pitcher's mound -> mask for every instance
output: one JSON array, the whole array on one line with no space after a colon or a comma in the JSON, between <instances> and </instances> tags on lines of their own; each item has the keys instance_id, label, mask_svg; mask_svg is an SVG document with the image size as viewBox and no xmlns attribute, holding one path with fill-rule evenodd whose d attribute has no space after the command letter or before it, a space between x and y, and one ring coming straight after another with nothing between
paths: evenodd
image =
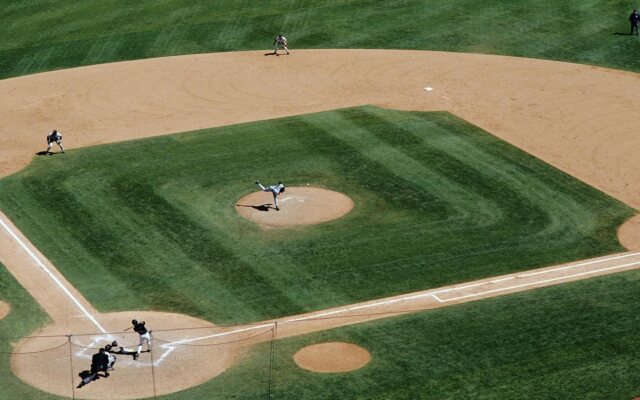
<instances>
[{"instance_id":1,"label":"pitcher's mound","mask_svg":"<svg viewBox=\"0 0 640 400\"><path fill-rule=\"evenodd\" d=\"M304 369L316 372L329 373L352 371L364 367L371 359L371 355L367 350L359 346L353 344L341 342L328 342L305 347L298 351L294 356L294 360L298 366Z\"/></svg>"},{"instance_id":2,"label":"pitcher's mound","mask_svg":"<svg viewBox=\"0 0 640 400\"><path fill-rule=\"evenodd\" d=\"M272 196L271 192L254 192L240 199L236 205L236 209L240 215L266 227L285 227L299 225L311 225L338 219L351 211L354 205L353 201L347 196L341 193L325 189L310 187L287 187L285 193L279 196L280 211L276 211Z\"/></svg>"},{"instance_id":3,"label":"pitcher's mound","mask_svg":"<svg viewBox=\"0 0 640 400\"><path fill-rule=\"evenodd\" d=\"M1 301L0 302L0 320L4 318L9 314L10 310L10 306L8 303Z\"/></svg>"}]
</instances>

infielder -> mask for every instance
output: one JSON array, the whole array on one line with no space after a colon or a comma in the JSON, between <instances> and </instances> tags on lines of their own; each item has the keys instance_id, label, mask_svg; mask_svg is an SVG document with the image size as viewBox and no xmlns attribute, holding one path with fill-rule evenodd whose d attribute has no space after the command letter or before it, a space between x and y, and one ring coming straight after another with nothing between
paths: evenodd
<instances>
[{"instance_id":1,"label":"infielder","mask_svg":"<svg viewBox=\"0 0 640 400\"><path fill-rule=\"evenodd\" d=\"M132 327L127 328L125 331L133 328L134 331L139 334L139 344L136 352L133 357L134 360L137 360L142 349L143 344L146 342L148 347L148 351L151 352L152 342L151 331L147 330L145 325L145 321L138 322L135 318L132 322Z\"/></svg>"},{"instance_id":2,"label":"infielder","mask_svg":"<svg viewBox=\"0 0 640 400\"><path fill-rule=\"evenodd\" d=\"M61 133L54 129L48 136L47 134L47 150L45 151L45 155L49 155L53 143L57 143L60 148L62 153L64 154L64 147L62 144L62 137Z\"/></svg>"},{"instance_id":3,"label":"infielder","mask_svg":"<svg viewBox=\"0 0 640 400\"><path fill-rule=\"evenodd\" d=\"M287 46L288 44L287 38L280 34L275 38L274 43L275 48L274 49L274 55L278 55L278 49L283 48L286 52L287 55L289 55L289 51Z\"/></svg>"},{"instance_id":4,"label":"infielder","mask_svg":"<svg viewBox=\"0 0 640 400\"><path fill-rule=\"evenodd\" d=\"M283 183L279 181L278 185L273 185L266 188L258 181L254 182L259 186L262 191L267 192L271 192L273 196L274 200L275 208L279 212L278 195L285 192L285 187Z\"/></svg>"}]
</instances>

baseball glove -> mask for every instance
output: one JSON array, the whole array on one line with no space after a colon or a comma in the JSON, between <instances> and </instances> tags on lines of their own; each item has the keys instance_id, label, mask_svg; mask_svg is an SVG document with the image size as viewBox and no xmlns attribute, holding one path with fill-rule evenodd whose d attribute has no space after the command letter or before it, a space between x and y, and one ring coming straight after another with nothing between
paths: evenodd
<instances>
[{"instance_id":1,"label":"baseball glove","mask_svg":"<svg viewBox=\"0 0 640 400\"><path fill-rule=\"evenodd\" d=\"M113 347L118 347L118 345L117 341L114 340L111 345Z\"/></svg>"}]
</instances>

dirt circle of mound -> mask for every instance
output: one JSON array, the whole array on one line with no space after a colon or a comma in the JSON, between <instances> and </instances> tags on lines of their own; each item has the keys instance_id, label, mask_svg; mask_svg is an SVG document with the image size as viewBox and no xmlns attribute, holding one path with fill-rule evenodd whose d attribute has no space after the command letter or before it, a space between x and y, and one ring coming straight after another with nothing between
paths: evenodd
<instances>
[{"instance_id":1,"label":"dirt circle of mound","mask_svg":"<svg viewBox=\"0 0 640 400\"><path fill-rule=\"evenodd\" d=\"M349 372L364 367L371 359L371 354L365 349L354 344L341 342L327 342L304 347L294 355L294 360L299 367L308 370L315 372L328 373Z\"/></svg>"},{"instance_id":2,"label":"dirt circle of mound","mask_svg":"<svg viewBox=\"0 0 640 400\"><path fill-rule=\"evenodd\" d=\"M9 313L11 308L9 304L3 301L0 301L0 320L1 320L6 317Z\"/></svg>"},{"instance_id":3,"label":"dirt circle of mound","mask_svg":"<svg viewBox=\"0 0 640 400\"><path fill-rule=\"evenodd\" d=\"M317 224L341 218L353 209L354 203L349 197L341 193L325 189L313 187L287 187L285 192L279 196L280 211L275 210L272 193L266 192L254 192L240 199L236 205L236 209L240 215L265 227L286 227L300 225L308 225Z\"/></svg>"},{"instance_id":4,"label":"dirt circle of mound","mask_svg":"<svg viewBox=\"0 0 640 400\"><path fill-rule=\"evenodd\" d=\"M26 383L43 391L60 396L88 399L132 399L154 397L188 389L203 383L219 375L241 358L249 347L262 340L271 339L270 330L261 336L262 331L255 330L234 335L221 335L227 328L217 327L206 321L180 314L152 312L123 312L98 315L97 320L109 331L122 331L131 326L131 319L145 320L148 328L153 330L152 352L148 352L145 344L138 360L132 360L138 343L138 335L130 331L112 334L75 335L68 339L62 336L73 328L68 321L50 325L17 344L11 359L13 373ZM90 368L92 354L115 339L126 351L116 355L117 361L109 377L96 380L81 388L75 388L82 381L78 374ZM74 318L82 322L86 324L86 319ZM47 335L56 337L41 337Z\"/></svg>"},{"instance_id":5,"label":"dirt circle of mound","mask_svg":"<svg viewBox=\"0 0 640 400\"><path fill-rule=\"evenodd\" d=\"M635 251L640 250L640 214L628 219L624 224L619 227L618 232L618 238L620 243L629 250Z\"/></svg>"}]
</instances>

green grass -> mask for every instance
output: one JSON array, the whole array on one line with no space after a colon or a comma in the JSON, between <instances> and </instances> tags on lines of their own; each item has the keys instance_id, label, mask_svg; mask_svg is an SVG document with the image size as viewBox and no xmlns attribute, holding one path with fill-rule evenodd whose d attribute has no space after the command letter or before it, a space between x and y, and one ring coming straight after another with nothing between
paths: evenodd
<instances>
[{"instance_id":1,"label":"green grass","mask_svg":"<svg viewBox=\"0 0 640 400\"><path fill-rule=\"evenodd\" d=\"M0 28L0 78L48 70L100 63L170 55L270 48L275 35L282 32L289 38L292 49L313 48L375 48L437 50L511 55L569 61L640 71L640 38L625 35L629 32L628 16L634 4L620 0L494 0L490 1L410 0L348 0L314 1L284 0L260 1L144 0L127 3L115 0L71 2L60 0L6 0L0 10L0 17L4 23Z\"/></svg>"},{"instance_id":2,"label":"green grass","mask_svg":"<svg viewBox=\"0 0 640 400\"><path fill-rule=\"evenodd\" d=\"M0 320L0 399L25 399L34 398L34 389L18 380L11 372L10 365L10 354L13 344L18 342L20 338L31 334L37 329L45 325L49 320L41 308L17 282L4 266L0 263L0 300L7 302L11 305L11 310L7 317ZM34 370L39 369L43 364L45 368L58 368L62 365L56 357L60 355L56 352L47 354L51 358L44 363L33 363ZM56 399L60 398L38 391L37 399ZM63 337L59 339L63 344L67 339Z\"/></svg>"},{"instance_id":3,"label":"green grass","mask_svg":"<svg viewBox=\"0 0 640 400\"><path fill-rule=\"evenodd\" d=\"M411 113L363 107L70 151L66 155L36 159L26 170L0 181L0 207L100 311L143 309L156 309L186 313L220 323L236 323L294 314L621 251L615 230L634 210L447 113ZM348 194L357 204L352 212L340 220L305 228L264 230L239 216L233 208L238 198L255 190L254 179L271 182L281 179L288 185L314 184Z\"/></svg>"},{"instance_id":4,"label":"green grass","mask_svg":"<svg viewBox=\"0 0 640 400\"><path fill-rule=\"evenodd\" d=\"M640 273L636 271L507 296L327 331L278 341L275 360L275 399L452 400L630 400L640 395L640 352L637 329L639 323ZM229 370L224 375L196 388L162 398L176 400L199 398L218 399L265 399L265 384L257 381L269 359L269 344L256 348L251 358ZM346 341L364 347L372 353L372 361L362 369L348 373L320 374L299 369L292 360L293 355L304 346L326 341Z\"/></svg>"}]
</instances>

